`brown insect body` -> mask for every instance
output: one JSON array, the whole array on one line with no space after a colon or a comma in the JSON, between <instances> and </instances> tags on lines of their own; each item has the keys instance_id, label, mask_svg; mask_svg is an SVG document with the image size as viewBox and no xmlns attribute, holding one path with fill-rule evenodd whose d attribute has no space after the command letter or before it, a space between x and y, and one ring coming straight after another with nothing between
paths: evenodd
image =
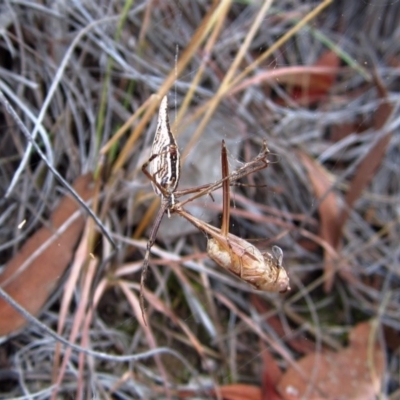
<instances>
[{"instance_id":1,"label":"brown insect body","mask_svg":"<svg viewBox=\"0 0 400 400\"><path fill-rule=\"evenodd\" d=\"M219 229L198 219L183 209L179 208L175 208L176 212L210 237L207 243L207 252L210 258L220 266L254 287L256 289L263 291L284 293L290 290L288 275L282 264L283 252L278 246L273 246L273 255L267 252L263 253L249 242L232 234L224 236Z\"/></svg>"},{"instance_id":2,"label":"brown insect body","mask_svg":"<svg viewBox=\"0 0 400 400\"><path fill-rule=\"evenodd\" d=\"M279 259L274 255L267 252L263 253L258 249L245 240L229 233L228 237L209 238L207 245L207 252L210 258L214 260L217 264L226 269L259 290L273 292L278 292L282 293L290 290L289 282L289 278Z\"/></svg>"},{"instance_id":3,"label":"brown insect body","mask_svg":"<svg viewBox=\"0 0 400 400\"><path fill-rule=\"evenodd\" d=\"M223 196L223 210L221 230L199 220L188 213L181 208L177 207L177 212L184 217L210 237L207 244L207 252L210 258L214 260L220 266L229 271L259 290L273 292L278 292L282 293L290 290L288 275L282 265L283 253L281 249L277 246L273 246L273 255L267 252L263 253L247 241L234 235L229 233L230 205L230 181L226 178L230 176L225 143L223 140L222 143L221 157Z\"/></svg>"}]
</instances>

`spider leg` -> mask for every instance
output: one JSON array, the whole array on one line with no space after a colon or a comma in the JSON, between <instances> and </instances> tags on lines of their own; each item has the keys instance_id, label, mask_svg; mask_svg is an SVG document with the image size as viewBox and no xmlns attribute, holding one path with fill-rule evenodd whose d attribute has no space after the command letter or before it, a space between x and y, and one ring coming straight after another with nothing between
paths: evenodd
<instances>
[{"instance_id":1,"label":"spider leg","mask_svg":"<svg viewBox=\"0 0 400 400\"><path fill-rule=\"evenodd\" d=\"M153 225L150 235L149 239L146 246L146 251L142 266L141 278L140 283L140 305L143 319L146 325L147 325L145 314L144 295L143 296L144 290L144 285L147 273L149 262L151 249L155 242L158 230L165 212L169 207L168 201L163 201Z\"/></svg>"}]
</instances>

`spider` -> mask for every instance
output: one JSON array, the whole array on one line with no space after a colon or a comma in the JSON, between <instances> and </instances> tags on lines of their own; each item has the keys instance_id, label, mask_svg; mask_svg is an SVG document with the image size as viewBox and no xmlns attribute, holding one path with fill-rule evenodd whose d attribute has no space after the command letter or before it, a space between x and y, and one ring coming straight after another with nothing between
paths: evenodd
<instances>
[{"instance_id":1,"label":"spider","mask_svg":"<svg viewBox=\"0 0 400 400\"><path fill-rule=\"evenodd\" d=\"M217 264L231 272L257 289L266 291L283 292L290 290L288 276L282 265L283 251L277 246L273 246L273 255L267 252L262 253L247 241L229 233L230 203L230 186L238 180L243 177L267 167L269 163L267 159L269 152L265 142L259 155L230 174L229 170L225 142L222 141L221 155L222 179L214 183L179 191L177 189L180 176L180 156L178 147L169 125L167 95L161 101L156 132L149 160L142 166L142 170L151 182L155 193L161 197L161 205L155 220L147 243L145 256L143 262L140 286L141 290L140 301L143 318L145 322L143 289L149 262L151 248L154 244L160 224L165 213L176 213L186 219L209 237L207 248L208 254ZM187 212L182 206L200 197L211 193L223 186L223 212L222 225L220 230L204 222ZM193 193L189 198L177 203L177 199L182 196Z\"/></svg>"}]
</instances>

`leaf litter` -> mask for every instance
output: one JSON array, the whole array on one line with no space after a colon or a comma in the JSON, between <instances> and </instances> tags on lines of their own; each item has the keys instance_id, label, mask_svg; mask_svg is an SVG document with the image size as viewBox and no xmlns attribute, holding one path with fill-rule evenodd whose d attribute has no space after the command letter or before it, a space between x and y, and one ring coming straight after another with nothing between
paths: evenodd
<instances>
[{"instance_id":1,"label":"leaf litter","mask_svg":"<svg viewBox=\"0 0 400 400\"><path fill-rule=\"evenodd\" d=\"M349 400L374 400L381 392L382 379L385 372L385 355L377 336L377 332L374 328L375 322L364 322L354 327L349 334L349 345L336 353L327 350L309 354L297 361L297 367L291 367L284 373L277 386L284 400L301 399L305 397L311 400L323 399L330 400L338 399ZM310 371L315 371L314 376L310 379Z\"/></svg>"},{"instance_id":2,"label":"leaf litter","mask_svg":"<svg viewBox=\"0 0 400 400\"><path fill-rule=\"evenodd\" d=\"M84 227L85 216L77 203L67 194L60 202L49 218L48 226L38 230L29 238L5 267L0 277L0 284L3 289L29 311L32 315L37 315L59 283L74 254L75 248ZM26 324L26 320L13 308L2 299L0 299L0 336L7 335L21 328ZM92 197L94 188L91 173L78 177L73 187L83 200L87 201Z\"/></svg>"},{"instance_id":3,"label":"leaf litter","mask_svg":"<svg viewBox=\"0 0 400 400\"><path fill-rule=\"evenodd\" d=\"M392 347L365 345L369 329L355 330L370 318L386 332L400 330L398 255L399 230L398 187L398 71L393 66L399 51L394 33L400 12L397 2L377 8L370 4L322 1L315 5L302 3L244 4L225 2L206 4L193 2L182 12L175 4L147 3L108 3L106 8L78 1L51 9L11 3L14 18L4 18L0 88L30 130L39 132L35 139L47 158L69 183L88 169L103 171L94 208L120 248L118 252L88 224L79 250L88 253L76 256L61 303L57 270L66 271L78 242L71 239L58 263L52 256L46 265L51 273L20 280L12 295L53 329L60 317L59 334L96 352L98 357L85 357L59 348L60 360L55 357L56 344L52 345L34 323L22 328L24 321L14 311L5 332L15 334L1 345L0 379L12 377L0 383L2 397L34 396L43 388L46 398L63 394L73 397L169 398L189 396L203 398L278 398L304 390L305 399L317 390L329 391L328 368L333 378L341 375L328 361L352 363L352 357L367 360L369 370L361 370L356 395L365 400L375 394L394 398L399 391L398 354ZM219 164L216 156L202 157L197 139L216 149L227 135L220 126L228 129L231 171L254 158L264 138L274 155L272 164L233 190L229 233L245 240L264 239L256 245L263 255L275 245L281 247L292 291L284 295L261 294L216 266L207 256L205 234L194 232L168 237L169 227L158 239L151 254L151 274L145 290L149 326L139 323L139 274L153 210L150 206L151 189L139 169L154 135L153 117L157 107L153 94L162 97L168 94L178 122L172 126L184 159L180 189L212 182L218 178L206 173L211 164ZM53 178L38 155L27 150L22 170L15 174L26 142L2 108L5 131L0 137L0 184L5 193L15 177L12 195L25 201L0 200L2 263L9 266L41 227L49 227L48 205L60 198ZM220 232L222 208L220 197L196 199L197 218L207 223L214 235ZM268 374L268 365L278 366L284 377L307 361L311 371L323 364L320 375L311 373L286 377L284 391L278 391L277 378ZM140 356L149 350L152 356L126 363L98 358L99 354ZM349 346L344 345L344 335L352 328L365 342L357 345L351 333ZM191 140L180 140L179 132L192 125ZM203 182L192 183L191 170L201 169ZM32 290L32 282L48 283L44 290ZM52 308L42 308L52 294ZM70 380L72 369L79 379ZM171 223L181 218L171 214ZM16 20L23 30L13 28ZM384 372L387 384L381 385Z\"/></svg>"}]
</instances>

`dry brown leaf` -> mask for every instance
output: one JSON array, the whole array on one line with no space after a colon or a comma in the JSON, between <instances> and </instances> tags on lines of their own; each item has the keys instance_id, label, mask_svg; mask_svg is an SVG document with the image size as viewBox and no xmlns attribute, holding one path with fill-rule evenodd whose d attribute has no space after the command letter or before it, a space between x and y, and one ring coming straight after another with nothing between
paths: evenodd
<instances>
[{"instance_id":1,"label":"dry brown leaf","mask_svg":"<svg viewBox=\"0 0 400 400\"><path fill-rule=\"evenodd\" d=\"M62 200L51 216L49 223L50 228L43 227L30 237L15 256L6 266L3 273L0 277L0 286L21 305L34 315L38 313L56 286L66 269L73 255L74 250L84 226L85 218L83 213L77 218L62 232L57 235L56 231L81 207L71 196L67 195ZM2 299L0 299L0 336L9 334L21 328L26 324L26 320L12 307ZM78 178L74 184L74 189L85 202L93 195L92 174L89 173ZM43 250L38 252L41 246L44 246ZM35 257L34 252L39 253Z\"/></svg>"},{"instance_id":2,"label":"dry brown leaf","mask_svg":"<svg viewBox=\"0 0 400 400\"><path fill-rule=\"evenodd\" d=\"M319 199L324 198L319 207L319 212L321 220L321 237L335 249L339 247L342 228L347 220L350 210L365 188L371 181L376 171L380 165L384 157L388 145L391 138L391 131L380 138L358 165L354 176L349 185L349 190L346 195L345 200L347 207L340 210L337 202L335 193L332 192L325 196L327 192L331 187L328 174L316 161L311 159L308 155L299 152L300 157L307 170L317 198ZM335 257L328 251L324 251L324 288L328 293L333 286ZM385 124L393 110L393 106L387 102L383 102L378 108L375 114L374 128L379 131ZM376 81L380 99L385 99L387 96L386 90L377 78ZM342 273L347 273L344 269Z\"/></svg>"},{"instance_id":3,"label":"dry brown leaf","mask_svg":"<svg viewBox=\"0 0 400 400\"><path fill-rule=\"evenodd\" d=\"M300 105L307 106L320 100L326 97L336 79L338 69L340 64L340 60L335 52L328 50L317 61L313 66L313 68L326 68L326 72L316 74L311 72L301 75L292 76L290 83L294 86L290 92L290 96Z\"/></svg>"},{"instance_id":4,"label":"dry brown leaf","mask_svg":"<svg viewBox=\"0 0 400 400\"><path fill-rule=\"evenodd\" d=\"M263 400L261 388L257 386L245 384L230 384L222 386L217 389L213 389L208 392L208 398L216 398L226 400ZM192 390L179 390L179 398L194 398L196 393ZM273 398L268 400L274 400Z\"/></svg>"},{"instance_id":5,"label":"dry brown leaf","mask_svg":"<svg viewBox=\"0 0 400 400\"><path fill-rule=\"evenodd\" d=\"M303 164L306 168L311 182L313 186L316 198L320 201L319 205L320 225L320 234L323 240L337 250L340 237L340 227L338 223L338 219L340 214L339 205L336 193L331 190L332 184L329 178L328 173L321 165L304 153L298 152ZM330 291L333 284L335 268L335 259L332 253L324 250L324 287L326 291Z\"/></svg>"},{"instance_id":6,"label":"dry brown leaf","mask_svg":"<svg viewBox=\"0 0 400 400\"><path fill-rule=\"evenodd\" d=\"M281 395L276 391L276 386L282 376L282 372L280 369L278 364L273 357L266 346L261 342L263 361L264 367L262 377L262 400L281 400Z\"/></svg>"},{"instance_id":7,"label":"dry brown leaf","mask_svg":"<svg viewBox=\"0 0 400 400\"><path fill-rule=\"evenodd\" d=\"M336 53L327 50L313 66L302 66L297 72L294 68L292 73L289 73L291 69L287 69L288 73L279 77L277 80L278 83L297 87L304 90L311 91L322 91L326 94L330 90L333 83L339 70L339 60Z\"/></svg>"},{"instance_id":8,"label":"dry brown leaf","mask_svg":"<svg viewBox=\"0 0 400 400\"><path fill-rule=\"evenodd\" d=\"M335 52L331 50L326 50L314 64L315 67L323 67L338 68L340 65L340 60L336 52Z\"/></svg>"},{"instance_id":9,"label":"dry brown leaf","mask_svg":"<svg viewBox=\"0 0 400 400\"><path fill-rule=\"evenodd\" d=\"M388 132L379 138L371 149L366 153L361 161L358 165L354 175L349 184L349 189L345 197L345 202L347 206L342 209L338 222L338 233L339 235L348 218L350 210L361 195L364 189L369 185L382 162L385 156L386 150L390 141L392 136L392 132ZM378 107L375 113L373 125L374 129L378 131L384 127L390 116L393 110L393 106L388 102L383 102ZM378 98L382 100L387 98L387 92L379 78L375 77L378 93ZM340 272L347 279L351 278L348 273L348 269L342 268Z\"/></svg>"},{"instance_id":10,"label":"dry brown leaf","mask_svg":"<svg viewBox=\"0 0 400 400\"><path fill-rule=\"evenodd\" d=\"M318 251L319 247L319 245L314 241L308 238L306 238L302 237L297 240L297 244L307 251L313 253Z\"/></svg>"},{"instance_id":11,"label":"dry brown leaf","mask_svg":"<svg viewBox=\"0 0 400 400\"><path fill-rule=\"evenodd\" d=\"M388 58L387 64L392 68L400 68L400 60L397 56L391 55L389 55Z\"/></svg>"},{"instance_id":12,"label":"dry brown leaf","mask_svg":"<svg viewBox=\"0 0 400 400\"><path fill-rule=\"evenodd\" d=\"M357 132L361 132L361 131L366 128L362 126L360 122L342 122L335 124L331 125L330 129L329 138L330 141L336 143L342 140L351 134Z\"/></svg>"},{"instance_id":13,"label":"dry brown leaf","mask_svg":"<svg viewBox=\"0 0 400 400\"><path fill-rule=\"evenodd\" d=\"M323 91L325 95L332 85L329 80L331 75L333 78L338 74L339 68L324 66L298 66L293 66L279 67L273 66L273 69L265 70L246 80L234 87L229 93L231 95L241 91L253 85L260 85L271 82L294 87L304 90L310 90L310 82L314 82L315 86L315 90Z\"/></svg>"},{"instance_id":14,"label":"dry brown leaf","mask_svg":"<svg viewBox=\"0 0 400 400\"><path fill-rule=\"evenodd\" d=\"M392 132L388 132L378 140L358 165L353 178L349 185L349 189L346 195L345 200L348 207L343 209L340 218L340 223L339 228L341 230L347 219L349 210L351 209L356 201L361 195L366 186L370 183L373 178L376 171L381 164L384 158L386 150L392 136ZM378 107L375 113L373 125L375 130L379 130L382 129L393 111L393 106L387 102L383 102ZM379 96L377 97L382 100L387 98L387 91L377 77L376 82Z\"/></svg>"},{"instance_id":15,"label":"dry brown leaf","mask_svg":"<svg viewBox=\"0 0 400 400\"><path fill-rule=\"evenodd\" d=\"M243 384L230 384L232 385L227 385L219 387L219 392L224 400L262 400L262 395L260 387L251 385Z\"/></svg>"},{"instance_id":16,"label":"dry brown leaf","mask_svg":"<svg viewBox=\"0 0 400 400\"><path fill-rule=\"evenodd\" d=\"M337 353L329 351L309 354L297 362L297 368L290 367L279 382L278 387L279 391L285 400L298 400L307 394L307 400L373 400L380 393L382 377L385 369L385 362L384 353L379 344L375 341L373 323L365 322L356 326L350 334L350 343L348 347Z\"/></svg>"}]
</instances>

